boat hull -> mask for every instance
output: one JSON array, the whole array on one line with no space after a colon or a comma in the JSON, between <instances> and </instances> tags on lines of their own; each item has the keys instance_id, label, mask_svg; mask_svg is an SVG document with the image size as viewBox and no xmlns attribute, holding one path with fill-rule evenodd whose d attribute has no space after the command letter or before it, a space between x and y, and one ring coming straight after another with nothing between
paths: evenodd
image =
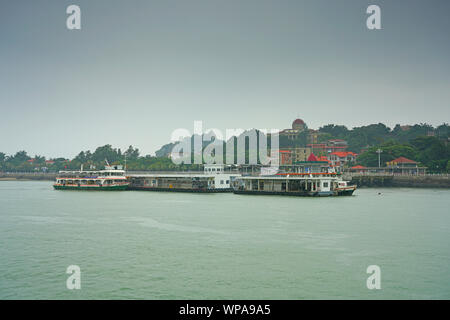
<instances>
[{"instance_id":1,"label":"boat hull","mask_svg":"<svg viewBox=\"0 0 450 320\"><path fill-rule=\"evenodd\" d=\"M286 196L309 197L317 197L340 196L351 196L354 191L354 189L352 190L347 190L340 192L295 192L273 191L260 191L238 190L233 190L234 195L235 194L254 195L279 195Z\"/></svg>"},{"instance_id":2,"label":"boat hull","mask_svg":"<svg viewBox=\"0 0 450 320\"><path fill-rule=\"evenodd\" d=\"M321 196L316 192L312 193L306 192L293 192L273 191L260 191L240 190L234 190L233 192L234 194L253 195L274 195L293 196L310 197L317 196Z\"/></svg>"},{"instance_id":3,"label":"boat hull","mask_svg":"<svg viewBox=\"0 0 450 320\"><path fill-rule=\"evenodd\" d=\"M121 191L128 190L129 186L128 183L127 185L123 185L103 186L69 186L55 185L53 186L55 190L72 190L93 191Z\"/></svg>"},{"instance_id":4,"label":"boat hull","mask_svg":"<svg viewBox=\"0 0 450 320\"><path fill-rule=\"evenodd\" d=\"M129 190L140 191L171 192L177 192L198 193L219 193L232 192L232 188L212 189L199 189L177 188L171 188L149 187L145 187L133 186L129 188Z\"/></svg>"},{"instance_id":5,"label":"boat hull","mask_svg":"<svg viewBox=\"0 0 450 320\"><path fill-rule=\"evenodd\" d=\"M353 186L348 186L343 188L339 188L334 191L336 191L338 196L352 196L354 191L356 190L356 186L352 185Z\"/></svg>"},{"instance_id":6,"label":"boat hull","mask_svg":"<svg viewBox=\"0 0 450 320\"><path fill-rule=\"evenodd\" d=\"M352 196L354 191L356 190L354 189L350 189L352 190L346 190L338 191L337 194L339 196Z\"/></svg>"}]
</instances>

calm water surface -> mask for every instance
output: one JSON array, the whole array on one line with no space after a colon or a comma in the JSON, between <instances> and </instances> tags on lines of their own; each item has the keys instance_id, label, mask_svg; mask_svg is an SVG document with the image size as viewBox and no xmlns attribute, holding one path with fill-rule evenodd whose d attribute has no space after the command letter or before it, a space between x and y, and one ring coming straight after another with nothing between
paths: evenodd
<instances>
[{"instance_id":1,"label":"calm water surface","mask_svg":"<svg viewBox=\"0 0 450 320\"><path fill-rule=\"evenodd\" d=\"M424 189L358 189L354 197L330 198L304 198L223 194L195 194L151 192L105 192L53 191L50 182L29 182L1 181L0 186L0 299L271 299L382 299L450 299L450 190ZM66 267L77 264L81 269L81 290L66 290ZM381 269L381 290L368 290L366 285L368 265L378 265Z\"/></svg>"}]
</instances>

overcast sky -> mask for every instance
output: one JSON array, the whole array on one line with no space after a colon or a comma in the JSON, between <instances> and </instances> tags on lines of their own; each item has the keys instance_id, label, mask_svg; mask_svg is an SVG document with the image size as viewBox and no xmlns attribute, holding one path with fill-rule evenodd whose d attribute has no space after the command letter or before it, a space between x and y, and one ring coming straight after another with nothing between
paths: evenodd
<instances>
[{"instance_id":1,"label":"overcast sky","mask_svg":"<svg viewBox=\"0 0 450 320\"><path fill-rule=\"evenodd\" d=\"M107 144L124 149L131 144L139 148L143 154L153 153L169 140L173 129L181 128L193 129L193 120L202 120L206 128L287 128L297 116L303 119L310 128L317 128L328 123L343 124L350 127L382 122L390 126L425 122L434 125L450 122L450 1L312 0L210 0L48 1L0 0L0 151L10 154L23 149L34 155L73 157L80 151ZM366 26L366 9L371 3L381 6L382 30L368 30ZM77 3L81 8L81 30L67 30L66 25L66 6Z\"/></svg>"}]
</instances>

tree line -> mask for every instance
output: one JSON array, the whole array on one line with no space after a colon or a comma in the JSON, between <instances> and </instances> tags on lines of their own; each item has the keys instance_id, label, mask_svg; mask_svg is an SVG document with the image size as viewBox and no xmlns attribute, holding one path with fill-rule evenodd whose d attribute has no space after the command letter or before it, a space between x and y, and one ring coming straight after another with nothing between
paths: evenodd
<instances>
[{"instance_id":1,"label":"tree line","mask_svg":"<svg viewBox=\"0 0 450 320\"><path fill-rule=\"evenodd\" d=\"M84 170L104 169L107 161L111 165L126 165L128 170L139 171L149 170L154 171L172 171L199 170L198 166L176 165L167 157L157 157L149 155L141 156L138 148L131 146L123 153L120 148L114 148L109 144L97 148L94 152L89 151L82 151L72 159L58 158L46 159L44 156L36 155L32 157L25 151L21 151L9 156L0 151L0 171L7 172L30 172L34 171L47 172L57 172L63 170L79 170L83 164Z\"/></svg>"},{"instance_id":2,"label":"tree line","mask_svg":"<svg viewBox=\"0 0 450 320\"><path fill-rule=\"evenodd\" d=\"M418 124L410 126L403 126L397 125L392 129L381 123L350 129L341 125L328 124L318 129L318 142L325 142L331 139L342 139L348 141L348 150L359 153L356 163L366 166L378 166L378 158L377 149L382 149L381 158L381 164L401 156L417 161L419 165L428 167L428 172L450 172L450 164L449 127L446 123L435 128L427 124ZM41 171L56 172L62 170L79 170L82 164L87 169L103 169L107 161L111 164L119 164L124 165L126 160L127 169L133 171L174 171L201 170L200 164L185 164L177 165L167 156L174 144L166 145L156 152L157 156L141 155L139 149L130 146L124 152L108 144L97 148L94 152L88 151L82 151L72 159L60 158L47 159L43 156L37 155L32 157L25 151L19 151L13 155L7 155L0 151L0 171L9 172L20 172ZM280 139L280 148L287 146L294 146L305 147L308 141L307 131L300 133L298 139L286 141ZM246 159L250 151L246 150Z\"/></svg>"}]
</instances>

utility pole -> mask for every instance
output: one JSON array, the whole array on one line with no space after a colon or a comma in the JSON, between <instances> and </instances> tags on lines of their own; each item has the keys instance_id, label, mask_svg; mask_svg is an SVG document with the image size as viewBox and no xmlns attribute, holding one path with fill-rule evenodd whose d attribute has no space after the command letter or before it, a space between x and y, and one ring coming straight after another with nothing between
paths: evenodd
<instances>
[{"instance_id":1,"label":"utility pole","mask_svg":"<svg viewBox=\"0 0 450 320\"><path fill-rule=\"evenodd\" d=\"M380 155L383 151L381 149L377 149L376 152L377 154L378 152L378 167L380 168L381 167L380 156Z\"/></svg>"}]
</instances>

